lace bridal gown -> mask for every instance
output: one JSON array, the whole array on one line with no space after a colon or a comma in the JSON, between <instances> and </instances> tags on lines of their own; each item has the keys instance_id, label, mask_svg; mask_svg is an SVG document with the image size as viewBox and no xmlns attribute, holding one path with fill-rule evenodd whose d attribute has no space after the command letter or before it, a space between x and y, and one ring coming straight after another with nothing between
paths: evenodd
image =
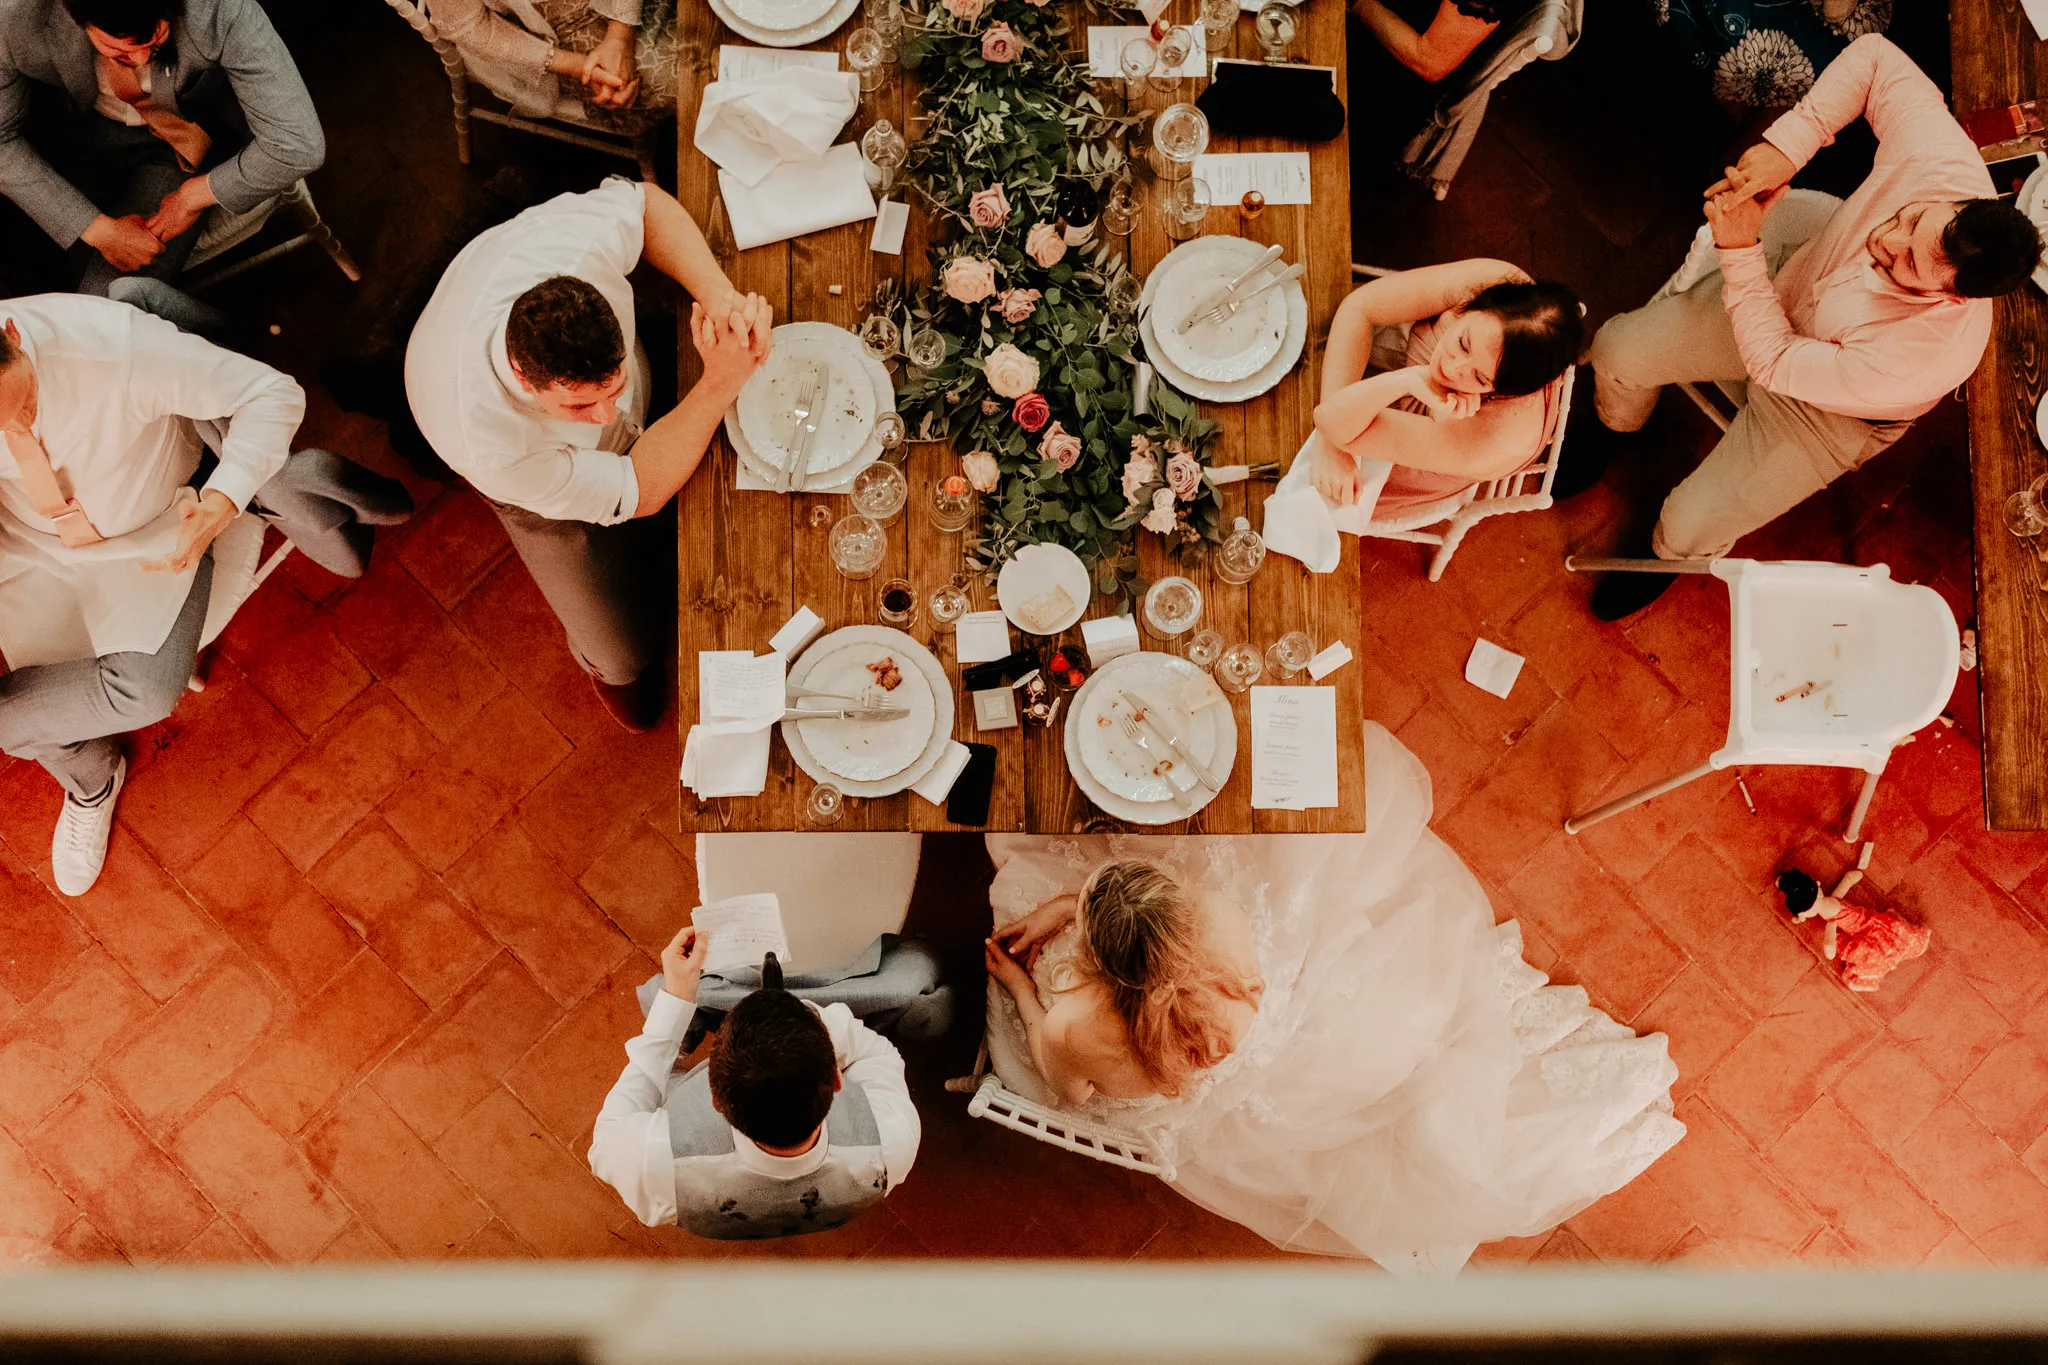
<instances>
[{"instance_id":1,"label":"lace bridal gown","mask_svg":"<svg viewBox=\"0 0 2048 1365\"><path fill-rule=\"evenodd\" d=\"M1480 1242L1543 1232L1632 1179L1683 1136L1668 1094L1677 1074L1662 1034L1639 1037L1590 1005L1583 988L1554 985L1521 958L1518 926L1495 923L1486 894L1454 853L1426 827L1432 809L1428 776L1417 759L1379 725L1366 725L1368 833L1337 836L988 838L998 872L990 893L998 927L1081 885L1091 870L1112 856L1147 858L1243 907L1255 925L1265 988L1255 1020L1234 1053L1171 1100L1091 1101L1091 1116L1150 1134L1173 1156L1178 1190L1198 1204L1250 1227L1284 1249L1373 1259L1391 1271L1455 1272ZM1009 993L990 987L991 1062L1008 1089L1053 1103L1031 1060ZM1042 998L1073 984L1078 940L1072 924L1043 951L1034 973Z\"/></svg>"}]
</instances>

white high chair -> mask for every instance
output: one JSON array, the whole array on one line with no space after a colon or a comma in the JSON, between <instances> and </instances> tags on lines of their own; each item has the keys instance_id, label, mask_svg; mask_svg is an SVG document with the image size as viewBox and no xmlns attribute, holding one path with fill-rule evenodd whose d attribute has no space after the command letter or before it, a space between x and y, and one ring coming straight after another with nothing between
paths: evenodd
<instances>
[{"instance_id":1,"label":"white high chair","mask_svg":"<svg viewBox=\"0 0 2048 1365\"><path fill-rule=\"evenodd\" d=\"M1842 838L1854 844L1893 747L1937 718L1953 693L1960 652L1959 630L1947 602L1931 588L1893 582L1886 564L1865 567L1809 562L1765 562L1734 558L1682 560L1586 559L1566 557L1567 570L1712 574L1727 583L1731 599L1731 710L1726 744L1698 766L1565 820L1571 834L1717 770L1742 764L1794 764L1861 768L1866 777Z\"/></svg>"}]
</instances>

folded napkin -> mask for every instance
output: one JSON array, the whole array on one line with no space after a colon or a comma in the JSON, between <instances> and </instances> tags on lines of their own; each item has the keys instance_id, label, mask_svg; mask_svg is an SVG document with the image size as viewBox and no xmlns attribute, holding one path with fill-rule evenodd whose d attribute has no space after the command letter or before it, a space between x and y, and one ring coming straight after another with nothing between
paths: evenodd
<instances>
[{"instance_id":1,"label":"folded napkin","mask_svg":"<svg viewBox=\"0 0 2048 1365\"><path fill-rule=\"evenodd\" d=\"M952 740L933 769L909 789L933 805L943 805L972 754L967 745Z\"/></svg>"},{"instance_id":2,"label":"folded napkin","mask_svg":"<svg viewBox=\"0 0 2048 1365\"><path fill-rule=\"evenodd\" d=\"M858 75L797 66L740 79L716 81L704 89L695 134L695 145L732 178L749 187L757 186L781 165L815 161L826 153L859 104Z\"/></svg>"},{"instance_id":3,"label":"folded napkin","mask_svg":"<svg viewBox=\"0 0 2048 1365\"><path fill-rule=\"evenodd\" d=\"M701 651L698 656L700 720L687 734L681 766L681 782L703 799L760 795L765 789L771 734L785 703L785 657L776 652L757 657L749 651Z\"/></svg>"},{"instance_id":4,"label":"folded napkin","mask_svg":"<svg viewBox=\"0 0 2048 1365\"><path fill-rule=\"evenodd\" d=\"M760 795L765 790L771 733L768 729L744 733L709 734L703 726L692 726L686 740L681 769L681 783L703 799Z\"/></svg>"},{"instance_id":5,"label":"folded napkin","mask_svg":"<svg viewBox=\"0 0 2048 1365\"><path fill-rule=\"evenodd\" d=\"M1334 506L1314 487L1312 465L1322 437L1313 432L1265 503L1262 535L1269 549L1299 559L1316 573L1333 572L1341 558L1340 532L1358 535L1370 523L1378 498L1393 467L1385 461L1361 461L1363 484L1358 501L1348 506Z\"/></svg>"},{"instance_id":6,"label":"folded napkin","mask_svg":"<svg viewBox=\"0 0 2048 1365\"><path fill-rule=\"evenodd\" d=\"M847 143L834 147L815 161L783 164L751 188L723 169L719 174L720 186L738 249L744 250L876 216L877 208L867 180L865 163L856 144Z\"/></svg>"}]
</instances>

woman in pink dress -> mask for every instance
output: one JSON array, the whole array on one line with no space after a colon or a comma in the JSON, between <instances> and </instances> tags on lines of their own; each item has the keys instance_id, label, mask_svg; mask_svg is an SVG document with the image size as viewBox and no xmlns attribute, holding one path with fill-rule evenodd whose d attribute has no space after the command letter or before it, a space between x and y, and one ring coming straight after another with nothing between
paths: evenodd
<instances>
[{"instance_id":1,"label":"woman in pink dress","mask_svg":"<svg viewBox=\"0 0 2048 1365\"><path fill-rule=\"evenodd\" d=\"M1358 501L1362 460L1379 460L1394 465L1372 513L1375 520L1390 520L1450 498L1481 482L1506 476L1539 460L1556 428L1561 376L1577 360L1587 338L1581 310L1575 294L1562 284L1532 281L1521 269L1500 260L1475 259L1384 275L1353 291L1335 314L1324 358L1321 401L1316 410L1315 486L1339 506Z\"/></svg>"}]
</instances>

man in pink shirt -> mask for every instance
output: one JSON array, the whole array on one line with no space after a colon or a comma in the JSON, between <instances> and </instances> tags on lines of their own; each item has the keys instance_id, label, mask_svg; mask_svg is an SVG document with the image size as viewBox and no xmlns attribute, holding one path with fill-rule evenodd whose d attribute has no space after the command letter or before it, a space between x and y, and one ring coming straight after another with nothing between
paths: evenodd
<instances>
[{"instance_id":1,"label":"man in pink shirt","mask_svg":"<svg viewBox=\"0 0 2048 1365\"><path fill-rule=\"evenodd\" d=\"M1589 356L1597 378L1597 422L1578 419L1565 453L1596 479L1616 434L1637 431L1647 422L1663 384L1685 381L1746 382L1743 408L1717 446L1666 499L1649 548L1664 559L1714 557L1889 445L1976 369L1990 334L1993 297L2024 285L2041 254L2039 235L2023 213L1997 199L1981 156L1927 76L1884 36L1868 35L1851 44L1818 78L1812 90L1707 191L1705 212L1718 262L1687 288L1665 290L1644 307L1612 319L1597 334ZM1773 215L1796 171L1858 115L1867 118L1879 141L1872 173L1846 201L1804 193ZM1613 621L1648 605L1670 584L1670 574L1608 574L1593 594L1595 615Z\"/></svg>"}]
</instances>

